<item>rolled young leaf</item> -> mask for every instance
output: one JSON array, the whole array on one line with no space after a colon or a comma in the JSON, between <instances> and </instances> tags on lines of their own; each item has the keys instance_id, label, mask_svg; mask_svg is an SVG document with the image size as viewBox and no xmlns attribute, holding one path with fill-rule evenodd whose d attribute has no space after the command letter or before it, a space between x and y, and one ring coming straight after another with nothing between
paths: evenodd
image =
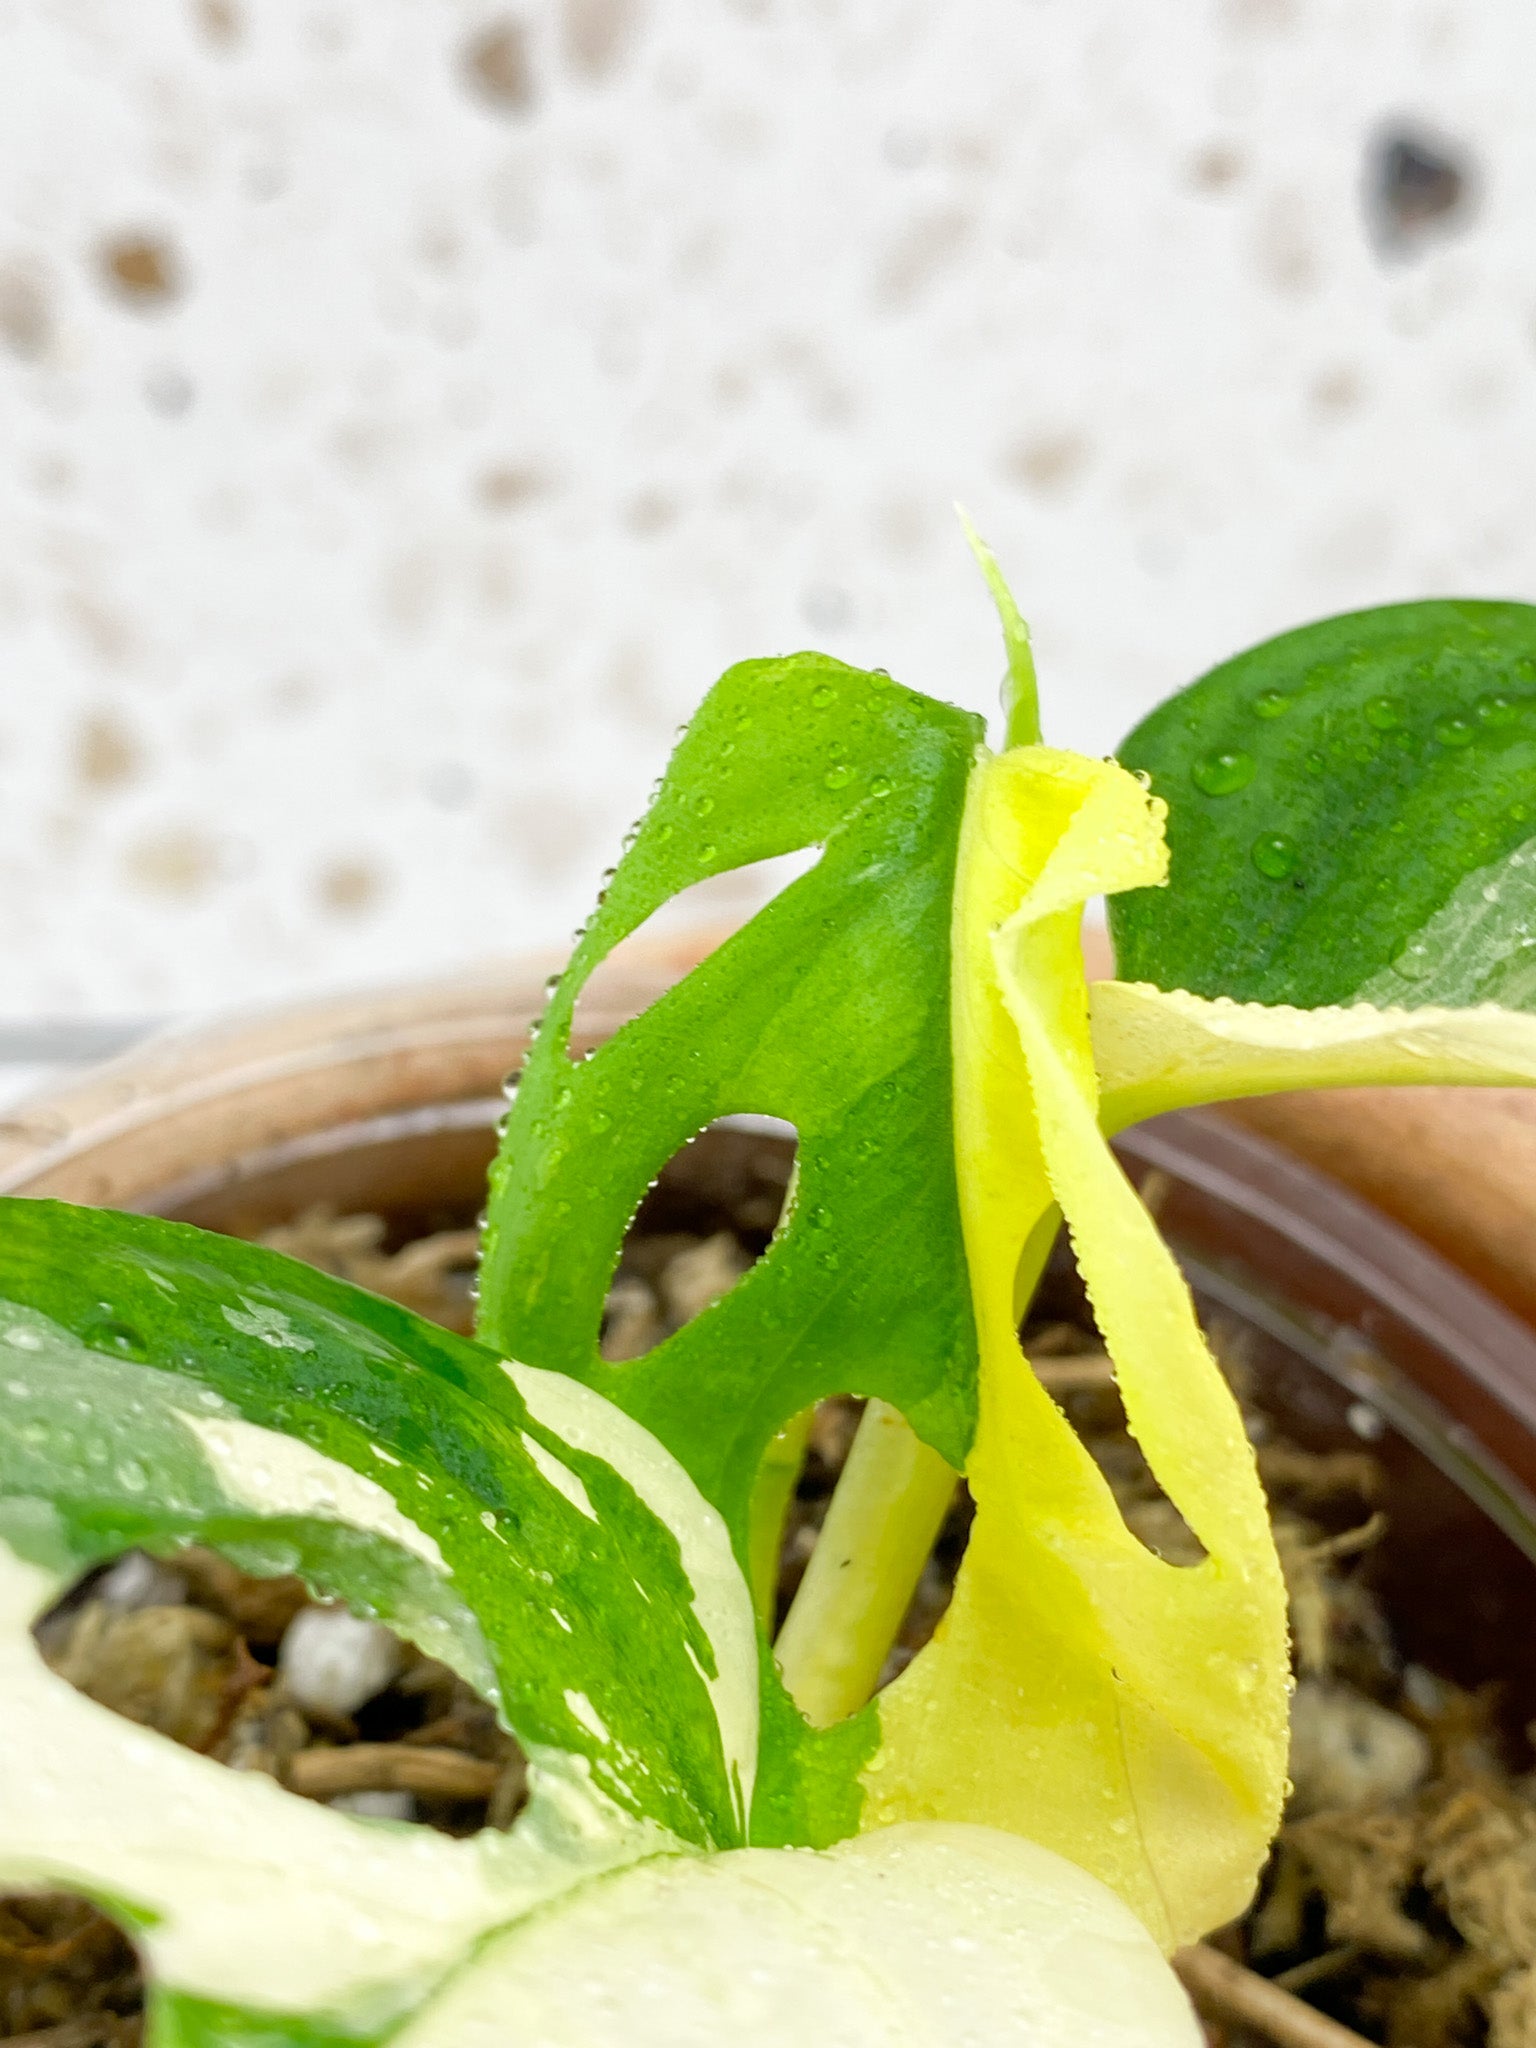
<instances>
[{"instance_id":1,"label":"rolled young leaf","mask_svg":"<svg viewBox=\"0 0 1536 2048\"><path fill-rule=\"evenodd\" d=\"M984 764L973 782L961 854L956 941L956 1139L981 1342L981 1421L966 1471L978 1512L949 1613L933 1643L880 1698L881 1748L866 1771L870 1820L984 1817L1067 1853L1113 1886L1170 1948L1238 1912L1247 1903L1280 1811L1286 1754L1286 1602L1256 1471L1235 1404L1200 1334L1187 1288L1100 1135L1078 926L1088 896L1155 882L1163 868L1160 809L1122 769L1043 749L1023 747ZM1194 1568L1165 1564L1128 1531L1103 1474L1024 1361L1016 1336L1015 1271L1053 1196L1064 1213L1134 1431L1154 1472L1208 1552Z\"/></svg>"}]
</instances>

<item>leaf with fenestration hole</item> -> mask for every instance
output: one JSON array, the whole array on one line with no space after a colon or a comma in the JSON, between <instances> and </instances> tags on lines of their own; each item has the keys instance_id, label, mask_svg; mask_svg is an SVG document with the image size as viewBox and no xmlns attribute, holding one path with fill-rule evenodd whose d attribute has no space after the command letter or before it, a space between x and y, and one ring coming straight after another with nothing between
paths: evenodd
<instances>
[{"instance_id":1,"label":"leaf with fenestration hole","mask_svg":"<svg viewBox=\"0 0 1536 2048\"><path fill-rule=\"evenodd\" d=\"M953 1466L962 1464L975 1430L975 1335L960 1232L950 1116L949 937L959 820L981 733L980 720L819 655L738 665L715 686L678 746L661 787L558 984L521 1077L493 1178L480 1287L480 1334L496 1348L598 1387L667 1443L724 1517L746 1564L753 1488L771 1438L822 1397L853 1392L893 1403ZM716 1119L748 1111L789 1120L799 1135L795 1184L770 1252L725 1297L647 1356L616 1366L598 1356L603 1306L628 1222L651 1180L678 1149ZM579 1065L567 1052L575 1001L596 964L672 896L707 876L807 847L821 847L817 862L654 1006ZM871 1737L868 1723L805 1743L769 1668L758 1839L833 1840L857 1824L855 1768Z\"/></svg>"},{"instance_id":2,"label":"leaf with fenestration hole","mask_svg":"<svg viewBox=\"0 0 1536 2048\"><path fill-rule=\"evenodd\" d=\"M0 1204L0 1567L5 1611L0 1640L0 1882L77 1884L142 1918L161 1989L354 2021L406 2011L488 1931L597 1872L664 1848L722 1848L742 1839L757 1755L757 1660L749 1595L720 1520L667 1451L628 1417L571 1380L503 1361L409 1313L270 1251L154 1220L13 1199ZM514 1834L470 1845L390 1834L312 1806L133 1728L72 1690L39 1661L28 1627L81 1569L132 1544L165 1551L196 1539L258 1572L301 1572L315 1589L377 1615L492 1697L536 1764L533 1809Z\"/></svg>"}]
</instances>

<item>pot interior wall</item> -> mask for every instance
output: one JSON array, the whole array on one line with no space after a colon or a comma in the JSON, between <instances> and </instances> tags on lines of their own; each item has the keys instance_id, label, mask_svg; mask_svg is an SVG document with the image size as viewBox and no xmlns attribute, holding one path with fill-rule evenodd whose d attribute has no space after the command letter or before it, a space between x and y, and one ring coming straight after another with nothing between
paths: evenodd
<instances>
[{"instance_id":1,"label":"pot interior wall","mask_svg":"<svg viewBox=\"0 0 1536 2048\"><path fill-rule=\"evenodd\" d=\"M1522 1404L1536 1401L1536 1338L1402 1232L1247 1134L1187 1116L1164 1119L1122 1140L1122 1156L1135 1177L1156 1173L1155 1198L1164 1228L1184 1264L1208 1327L1220 1326L1251 1371L1250 1401L1274 1432L1313 1452L1368 1448L1386 1475L1387 1530L1371 1566L1405 1655L1463 1686L1501 1685L1501 1718L1517 1744L1536 1709L1536 1520L1527 1475L1536 1471L1536 1426ZM252 1237L318 1204L381 1215L390 1245L471 1222L480 1209L501 1101L467 1101L334 1128L247 1157L216 1175L164 1190L142 1207L216 1230ZM679 1156L646 1201L650 1228L685 1228L714 1185L753 1177L782 1188L792 1144L759 1131L716 1128ZM1045 1284L1064 1310L1080 1304L1070 1260L1060 1249Z\"/></svg>"}]
</instances>

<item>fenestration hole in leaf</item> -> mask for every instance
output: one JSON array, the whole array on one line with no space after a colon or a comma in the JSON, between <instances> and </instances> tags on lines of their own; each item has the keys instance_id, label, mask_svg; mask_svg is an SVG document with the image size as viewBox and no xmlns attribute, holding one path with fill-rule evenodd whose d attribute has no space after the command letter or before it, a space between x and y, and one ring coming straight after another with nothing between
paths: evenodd
<instances>
[{"instance_id":1,"label":"fenestration hole in leaf","mask_svg":"<svg viewBox=\"0 0 1536 2048\"><path fill-rule=\"evenodd\" d=\"M793 1126L771 1116L735 1115L708 1126L668 1160L642 1200L622 1244L604 1312L600 1348L605 1360L616 1365L643 1355L732 1290L768 1248L781 1215L794 1168L797 1140Z\"/></svg>"},{"instance_id":2,"label":"fenestration hole in leaf","mask_svg":"<svg viewBox=\"0 0 1536 2048\"><path fill-rule=\"evenodd\" d=\"M250 1577L211 1551L191 1547L162 1560L134 1550L87 1573L34 1624L37 1648L54 1671L113 1712L238 1770L264 1772L290 1793L356 1814L419 1823L456 1837L510 1825L527 1801L527 1760L487 1705L449 1671L374 1622L313 1599L299 1579ZM23 2035L31 2048L139 2048L145 1974L137 1950L113 1921L82 1899L62 1893L0 1895L0 2041Z\"/></svg>"},{"instance_id":3,"label":"fenestration hole in leaf","mask_svg":"<svg viewBox=\"0 0 1536 2048\"><path fill-rule=\"evenodd\" d=\"M0 2040L23 2039L30 2048L138 2048L142 2032L145 1973L138 1950L119 1926L86 1899L58 1892L0 1896Z\"/></svg>"},{"instance_id":4,"label":"fenestration hole in leaf","mask_svg":"<svg viewBox=\"0 0 1536 2048\"><path fill-rule=\"evenodd\" d=\"M580 1063L633 1010L633 991L625 988L616 1011L612 983L630 971L638 977L658 973L676 975L696 966L814 866L824 849L817 844L715 873L678 891L613 948L577 995L567 1050L574 1063Z\"/></svg>"},{"instance_id":5,"label":"fenestration hole in leaf","mask_svg":"<svg viewBox=\"0 0 1536 2048\"><path fill-rule=\"evenodd\" d=\"M1019 1337L1025 1360L1060 1408L1107 1479L1128 1528L1143 1545L1166 1562L1180 1566L1199 1565L1208 1553L1159 1483L1129 1429L1113 1371L1064 1232L1056 1242ZM1157 1189L1143 1189L1144 1198L1155 1204Z\"/></svg>"},{"instance_id":6,"label":"fenestration hole in leaf","mask_svg":"<svg viewBox=\"0 0 1536 2048\"><path fill-rule=\"evenodd\" d=\"M833 1496L867 1405L861 1398L840 1395L819 1403L811 1414L800 1471L787 1505L779 1556L773 1636L779 1635L819 1540ZM953 1498L875 1685L878 1691L900 1674L929 1640L950 1603L974 1517L974 1506L964 1481L956 1484Z\"/></svg>"},{"instance_id":7,"label":"fenestration hole in leaf","mask_svg":"<svg viewBox=\"0 0 1536 2048\"><path fill-rule=\"evenodd\" d=\"M213 1551L193 1547L162 1559L134 1550L88 1573L35 1624L34 1638L49 1667L103 1707L235 1769L265 1773L291 1793L363 1815L417 1822L454 1836L509 1826L527 1799L527 1764L518 1743L497 1724L493 1709L444 1666L420 1653L381 1624L312 1597L299 1579L250 1577Z\"/></svg>"}]
</instances>

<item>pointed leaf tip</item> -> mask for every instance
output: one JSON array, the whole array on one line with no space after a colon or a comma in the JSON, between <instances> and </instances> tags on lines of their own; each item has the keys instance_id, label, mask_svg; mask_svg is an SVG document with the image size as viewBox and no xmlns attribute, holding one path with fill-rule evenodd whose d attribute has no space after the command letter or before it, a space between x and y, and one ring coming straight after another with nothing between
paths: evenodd
<instances>
[{"instance_id":1,"label":"pointed leaf tip","mask_svg":"<svg viewBox=\"0 0 1536 2048\"><path fill-rule=\"evenodd\" d=\"M954 510L970 548L993 597L1003 633L1008 662L1008 675L1004 690L1005 744L1009 747L1041 743L1037 681L1029 630L993 552L979 533L964 507L956 503Z\"/></svg>"}]
</instances>

